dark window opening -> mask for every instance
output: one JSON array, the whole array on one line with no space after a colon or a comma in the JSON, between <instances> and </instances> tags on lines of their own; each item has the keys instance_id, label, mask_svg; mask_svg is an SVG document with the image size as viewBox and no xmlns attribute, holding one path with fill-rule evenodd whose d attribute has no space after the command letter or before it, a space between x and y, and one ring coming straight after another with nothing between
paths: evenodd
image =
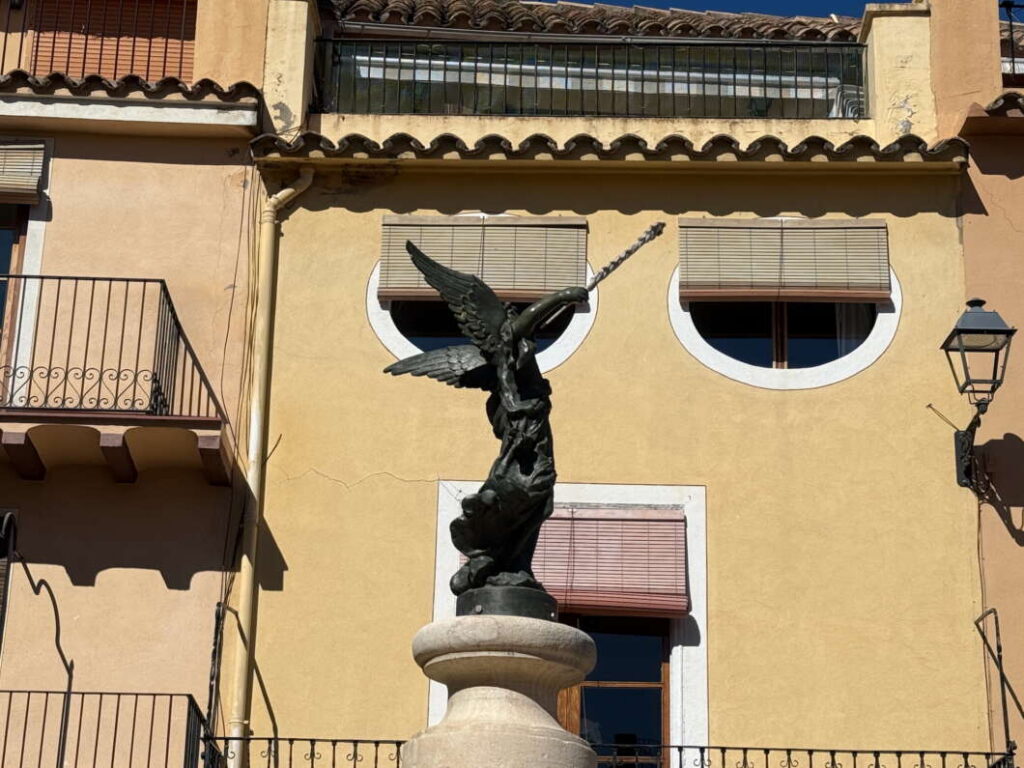
<instances>
[{"instance_id":1,"label":"dark window opening","mask_svg":"<svg viewBox=\"0 0 1024 768\"><path fill-rule=\"evenodd\" d=\"M623 758L646 763L657 762L661 756L659 745L667 743L669 656L669 620L660 619L605 616L581 616L563 615L562 621L585 631L593 638L597 648L598 663L584 682L560 692L558 712L561 725L590 743L599 755L599 764L610 764Z\"/></svg>"},{"instance_id":2,"label":"dark window opening","mask_svg":"<svg viewBox=\"0 0 1024 768\"><path fill-rule=\"evenodd\" d=\"M820 302L690 302L689 312L698 331L711 346L730 357L745 363L761 367L790 368L809 368L825 364L851 353L865 341L873 328L877 317L877 305L870 303Z\"/></svg>"},{"instance_id":3,"label":"dark window opening","mask_svg":"<svg viewBox=\"0 0 1024 768\"><path fill-rule=\"evenodd\" d=\"M468 339L463 336L448 306L441 301L419 301L395 300L390 303L390 313L397 328L406 338L422 351L429 351L449 346L469 343ZM551 345L567 328L574 314L574 309L570 307L561 313L537 333L536 338L537 351L542 351ZM528 303L514 303L516 310L521 312L531 304Z\"/></svg>"},{"instance_id":4,"label":"dark window opening","mask_svg":"<svg viewBox=\"0 0 1024 768\"><path fill-rule=\"evenodd\" d=\"M9 594L10 568L15 556L16 536L16 519L13 512L6 512L0 516L0 643L2 643L8 610Z\"/></svg>"},{"instance_id":5,"label":"dark window opening","mask_svg":"<svg viewBox=\"0 0 1024 768\"><path fill-rule=\"evenodd\" d=\"M0 204L0 333L6 324L5 315L8 293L8 281L4 276L11 274L15 267L14 258L15 246L19 239L22 220L22 209L15 205L5 204Z\"/></svg>"}]
</instances>

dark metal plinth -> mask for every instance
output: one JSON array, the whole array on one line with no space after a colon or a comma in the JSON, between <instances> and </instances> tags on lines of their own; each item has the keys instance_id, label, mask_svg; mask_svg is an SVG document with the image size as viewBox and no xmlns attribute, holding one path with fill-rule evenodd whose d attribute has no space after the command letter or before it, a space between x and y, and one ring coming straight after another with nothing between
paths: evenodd
<instances>
[{"instance_id":1,"label":"dark metal plinth","mask_svg":"<svg viewBox=\"0 0 1024 768\"><path fill-rule=\"evenodd\" d=\"M557 601L549 594L542 590L524 587L509 586L507 587L485 587L469 590L458 596L456 606L456 614L460 616L481 615L500 615L517 616L557 621Z\"/></svg>"}]
</instances>

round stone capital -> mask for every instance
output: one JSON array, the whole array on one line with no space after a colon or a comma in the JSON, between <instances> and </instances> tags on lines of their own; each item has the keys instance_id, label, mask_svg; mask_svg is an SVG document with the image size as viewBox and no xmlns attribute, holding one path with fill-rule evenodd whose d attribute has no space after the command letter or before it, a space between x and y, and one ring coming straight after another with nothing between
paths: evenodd
<instances>
[{"instance_id":1,"label":"round stone capital","mask_svg":"<svg viewBox=\"0 0 1024 768\"><path fill-rule=\"evenodd\" d=\"M572 627L552 621L512 616L482 615L456 617L431 623L420 630L413 640L413 654L417 663L424 668L441 657L452 655L511 655L529 657L569 668L582 679L591 671L596 661L596 649L592 639L585 633Z\"/></svg>"}]
</instances>

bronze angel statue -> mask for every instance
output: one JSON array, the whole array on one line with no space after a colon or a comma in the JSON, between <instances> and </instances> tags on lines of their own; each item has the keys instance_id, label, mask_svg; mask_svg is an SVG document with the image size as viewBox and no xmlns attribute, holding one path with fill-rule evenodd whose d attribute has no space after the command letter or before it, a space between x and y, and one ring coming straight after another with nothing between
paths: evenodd
<instances>
[{"instance_id":1,"label":"bronze angel statue","mask_svg":"<svg viewBox=\"0 0 1024 768\"><path fill-rule=\"evenodd\" d=\"M656 223L634 244L594 276L585 287L570 287L551 293L520 312L504 302L478 277L461 273L433 261L408 240L405 247L427 283L440 293L470 343L420 353L390 365L384 371L393 375L427 376L454 387L473 387L491 392L485 407L495 437L501 441L500 452L480 490L461 499L462 514L451 524L452 541L468 560L451 578L451 590L460 597L470 590L491 587L514 587L532 589L550 600L532 572L532 560L542 523L552 514L556 476L549 416L551 407L549 382L542 376L536 360L535 333L566 306L587 302L589 292L642 246L662 233L664 223Z\"/></svg>"},{"instance_id":2,"label":"bronze angel statue","mask_svg":"<svg viewBox=\"0 0 1024 768\"><path fill-rule=\"evenodd\" d=\"M455 387L475 387L491 392L485 408L495 436L501 441L500 452L480 490L461 499L462 515L450 524L453 543L469 559L450 580L455 595L483 586L511 586L544 589L534 577L531 564L541 524L551 515L556 477L549 420L551 387L537 366L534 336L544 323L565 306L587 301L587 287L569 287L544 297L520 313L510 304L503 303L481 279L439 265L408 241L406 247L416 267L447 303L461 330L472 343L433 350L398 361L384 369L388 373L430 377Z\"/></svg>"}]
</instances>

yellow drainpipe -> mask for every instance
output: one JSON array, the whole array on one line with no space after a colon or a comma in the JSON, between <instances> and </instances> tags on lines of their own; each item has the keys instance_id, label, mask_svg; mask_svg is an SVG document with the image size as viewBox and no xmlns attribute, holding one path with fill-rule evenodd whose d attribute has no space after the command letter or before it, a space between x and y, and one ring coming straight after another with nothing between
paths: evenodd
<instances>
[{"instance_id":1,"label":"yellow drainpipe","mask_svg":"<svg viewBox=\"0 0 1024 768\"><path fill-rule=\"evenodd\" d=\"M234 679L228 724L229 738L239 739L248 735L248 717L254 649L253 631L257 593L256 566L259 527L263 516L266 454L268 443L267 427L269 408L278 250L278 215L282 208L309 188L315 172L313 166L303 166L295 181L267 199L262 211L259 247L259 270L256 314L253 333L253 363L249 397L248 462L246 477L249 492L243 523L242 556L238 577L238 624L243 646L235 658ZM229 767L236 768L245 764L242 744L229 745Z\"/></svg>"}]
</instances>

